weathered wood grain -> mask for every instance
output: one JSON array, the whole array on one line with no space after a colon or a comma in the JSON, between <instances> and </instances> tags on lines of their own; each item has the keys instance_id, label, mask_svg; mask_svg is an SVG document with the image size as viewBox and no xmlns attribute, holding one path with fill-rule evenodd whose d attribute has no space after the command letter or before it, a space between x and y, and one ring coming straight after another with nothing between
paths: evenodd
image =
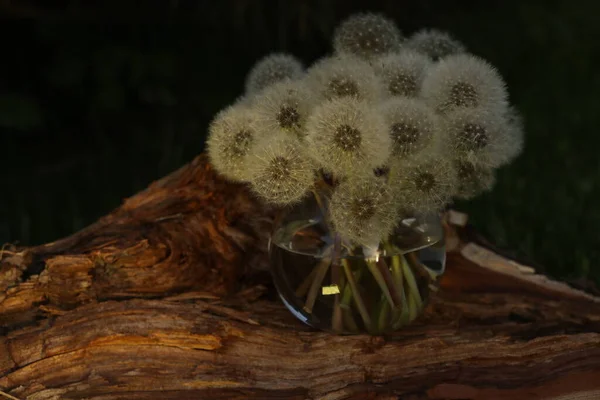
<instances>
[{"instance_id":1,"label":"weathered wood grain","mask_svg":"<svg viewBox=\"0 0 600 400\"><path fill-rule=\"evenodd\" d=\"M337 336L315 331L299 323L279 302L266 273L266 246L274 212L262 206L241 186L225 182L215 175L203 156L125 201L119 208L86 229L56 242L32 248L4 247L0 261L0 391L20 399L524 399L600 399L600 298L547 278L465 239L462 228L448 225L448 238L452 248L441 290L416 324L387 337Z\"/></svg>"}]
</instances>

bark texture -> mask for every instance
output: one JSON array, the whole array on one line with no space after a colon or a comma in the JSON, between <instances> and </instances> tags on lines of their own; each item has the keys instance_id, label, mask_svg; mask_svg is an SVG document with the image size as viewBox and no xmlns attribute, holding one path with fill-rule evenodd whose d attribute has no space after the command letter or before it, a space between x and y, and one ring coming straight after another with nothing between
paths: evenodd
<instances>
[{"instance_id":1,"label":"bark texture","mask_svg":"<svg viewBox=\"0 0 600 400\"><path fill-rule=\"evenodd\" d=\"M448 266L439 293L416 324L386 337L336 336L312 330L299 322L282 306L268 280L266 247L274 212L256 201L243 187L221 180L202 156L126 201L123 205L91 226L61 241L30 248L2 247L0 259L0 396L21 399L542 399L600 399L600 298L537 274L531 268L509 260L471 240L459 213L447 214Z\"/></svg>"}]
</instances>

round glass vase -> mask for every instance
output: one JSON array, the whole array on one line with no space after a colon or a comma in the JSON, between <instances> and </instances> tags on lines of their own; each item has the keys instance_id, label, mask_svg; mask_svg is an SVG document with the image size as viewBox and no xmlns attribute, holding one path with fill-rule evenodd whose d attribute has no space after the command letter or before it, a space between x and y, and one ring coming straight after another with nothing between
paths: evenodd
<instances>
[{"instance_id":1,"label":"round glass vase","mask_svg":"<svg viewBox=\"0 0 600 400\"><path fill-rule=\"evenodd\" d=\"M438 290L440 278L444 271L446 258L443 228L438 214L412 216L401 219L395 231L385 240L381 242L376 252L365 255L361 247L354 247L329 228L324 215L323 202L319 204L312 198L283 212L277 219L269 243L270 269L278 292L286 307L301 321L315 328L340 334L355 334L366 333L376 335L393 332L409 324L420 316L431 297Z\"/></svg>"}]
</instances>

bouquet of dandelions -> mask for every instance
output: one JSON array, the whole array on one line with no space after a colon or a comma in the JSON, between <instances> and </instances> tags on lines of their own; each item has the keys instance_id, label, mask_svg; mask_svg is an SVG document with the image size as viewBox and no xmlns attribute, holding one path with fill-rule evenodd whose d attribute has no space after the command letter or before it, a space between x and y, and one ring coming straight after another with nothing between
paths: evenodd
<instances>
[{"instance_id":1,"label":"bouquet of dandelions","mask_svg":"<svg viewBox=\"0 0 600 400\"><path fill-rule=\"evenodd\" d=\"M443 209L453 197L470 198L493 187L495 169L509 162L518 155L522 146L521 118L509 104L505 84L495 69L484 60L466 52L464 46L446 33L435 30L423 30L406 39L392 21L381 15L366 13L351 16L336 28L333 40L334 54L320 59L305 71L298 59L288 54L272 54L259 61L248 74L244 96L216 116L210 127L208 151L212 163L218 172L230 180L248 182L252 191L269 204L290 206L314 195L333 239L326 243L321 260L294 290L297 297L303 299L302 314L309 320L327 272L331 266L335 296L330 328L337 332L355 331L359 329L355 319L369 332L380 332L399 327L415 318L423 306L423 294L416 282L414 268L418 258L397 247L391 238L401 222L411 216L436 213ZM371 300L359 286L367 274L380 290ZM350 266L342 254L363 257L362 267ZM394 254L389 265L379 255ZM351 305L355 307L355 313L347 312Z\"/></svg>"}]
</instances>

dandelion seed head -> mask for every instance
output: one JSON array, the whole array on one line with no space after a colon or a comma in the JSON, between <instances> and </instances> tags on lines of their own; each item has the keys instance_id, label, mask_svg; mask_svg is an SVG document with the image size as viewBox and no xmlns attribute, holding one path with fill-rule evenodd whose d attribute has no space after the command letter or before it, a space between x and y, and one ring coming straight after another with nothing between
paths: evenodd
<instances>
[{"instance_id":1,"label":"dandelion seed head","mask_svg":"<svg viewBox=\"0 0 600 400\"><path fill-rule=\"evenodd\" d=\"M279 126L283 128L288 129L295 127L299 125L300 115L296 107L287 105L281 107L276 114L276 119L279 124Z\"/></svg>"},{"instance_id":2,"label":"dandelion seed head","mask_svg":"<svg viewBox=\"0 0 600 400\"><path fill-rule=\"evenodd\" d=\"M458 107L476 107L478 104L478 99L477 92L475 88L472 84L465 82L457 82L450 87L449 100L452 104Z\"/></svg>"},{"instance_id":3,"label":"dandelion seed head","mask_svg":"<svg viewBox=\"0 0 600 400\"><path fill-rule=\"evenodd\" d=\"M327 101L315 108L308 120L306 141L314 157L323 168L337 176L342 177L360 170L370 171L386 163L391 151L391 140L382 117L379 112L369 104L353 98L346 97Z\"/></svg>"},{"instance_id":4,"label":"dandelion seed head","mask_svg":"<svg viewBox=\"0 0 600 400\"><path fill-rule=\"evenodd\" d=\"M351 54L365 59L369 59L386 53L398 50L402 41L402 36L400 31L392 20L380 14L370 13L357 13L349 17L340 24L335 30L333 37L333 46L336 53L341 54Z\"/></svg>"},{"instance_id":5,"label":"dandelion seed head","mask_svg":"<svg viewBox=\"0 0 600 400\"><path fill-rule=\"evenodd\" d=\"M459 139L460 141L468 151L475 151L486 147L489 142L489 138L487 130L485 124L469 123L465 123L462 128L462 130L458 131L460 137Z\"/></svg>"},{"instance_id":6,"label":"dandelion seed head","mask_svg":"<svg viewBox=\"0 0 600 400\"><path fill-rule=\"evenodd\" d=\"M362 135L360 131L354 127L346 124L338 125L333 134L333 141L337 147L343 149L347 152L354 152L360 149L360 146L362 142Z\"/></svg>"},{"instance_id":7,"label":"dandelion seed head","mask_svg":"<svg viewBox=\"0 0 600 400\"><path fill-rule=\"evenodd\" d=\"M291 134L301 138L304 136L304 130L307 118L313 108L313 104L310 93L300 81L286 80L276 83L267 88L256 97L253 103L256 113L257 129L283 134Z\"/></svg>"},{"instance_id":8,"label":"dandelion seed head","mask_svg":"<svg viewBox=\"0 0 600 400\"><path fill-rule=\"evenodd\" d=\"M436 140L439 133L440 125L439 118L433 110L420 100L416 99L404 98L399 97L390 99L380 105L380 111L386 124L393 145L392 154L398 156L414 155L424 150Z\"/></svg>"},{"instance_id":9,"label":"dandelion seed head","mask_svg":"<svg viewBox=\"0 0 600 400\"><path fill-rule=\"evenodd\" d=\"M506 163L514 151L514 142L509 134L508 120L498 115L479 109L461 109L448 114L446 121L447 145L454 158L470 162L487 167L497 167Z\"/></svg>"},{"instance_id":10,"label":"dandelion seed head","mask_svg":"<svg viewBox=\"0 0 600 400\"><path fill-rule=\"evenodd\" d=\"M424 55L411 50L403 50L398 53L391 53L380 58L374 61L374 67L377 74L383 81L383 85L391 96L396 96L414 97L419 94L424 76L431 63L429 59Z\"/></svg>"},{"instance_id":11,"label":"dandelion seed head","mask_svg":"<svg viewBox=\"0 0 600 400\"><path fill-rule=\"evenodd\" d=\"M381 80L377 77L373 68L366 62L358 58L348 55L341 55L322 59L314 64L308 71L306 80L307 84L311 90L318 98L331 99L345 97L352 97L367 101L377 101L384 96L384 89Z\"/></svg>"},{"instance_id":12,"label":"dandelion seed head","mask_svg":"<svg viewBox=\"0 0 600 400\"><path fill-rule=\"evenodd\" d=\"M466 50L463 44L452 37L449 33L434 29L422 29L415 33L407 39L404 46L413 49L429 56L432 60L436 61L447 56L455 54L464 53Z\"/></svg>"},{"instance_id":13,"label":"dandelion seed head","mask_svg":"<svg viewBox=\"0 0 600 400\"><path fill-rule=\"evenodd\" d=\"M242 104L237 104L227 108L216 115L209 127L209 136L207 140L207 151L212 164L219 173L232 180L237 181L247 181L247 173L246 156L250 153L253 146L260 137L262 133L255 128L255 116L251 109Z\"/></svg>"},{"instance_id":14,"label":"dandelion seed head","mask_svg":"<svg viewBox=\"0 0 600 400\"><path fill-rule=\"evenodd\" d=\"M332 222L336 230L345 238L359 245L377 247L381 239L389 235L395 227L397 218L397 209L389 185L383 180L371 176L348 180L341 183L335 190L330 203L330 213Z\"/></svg>"},{"instance_id":15,"label":"dandelion seed head","mask_svg":"<svg viewBox=\"0 0 600 400\"><path fill-rule=\"evenodd\" d=\"M302 77L304 68L302 64L297 58L292 55L284 53L273 53L264 57L257 62L248 73L245 86L246 90L246 94L251 95L259 93L260 91L277 82L287 79L298 79Z\"/></svg>"},{"instance_id":16,"label":"dandelion seed head","mask_svg":"<svg viewBox=\"0 0 600 400\"><path fill-rule=\"evenodd\" d=\"M335 77L330 80L327 85L327 89L331 96L332 97L355 96L359 96L359 89L356 81L346 77Z\"/></svg>"},{"instance_id":17,"label":"dandelion seed head","mask_svg":"<svg viewBox=\"0 0 600 400\"><path fill-rule=\"evenodd\" d=\"M432 173L427 171L423 171L415 176L415 180L414 181L416 189L422 192L430 192L435 188L436 184L436 177Z\"/></svg>"},{"instance_id":18,"label":"dandelion seed head","mask_svg":"<svg viewBox=\"0 0 600 400\"><path fill-rule=\"evenodd\" d=\"M494 67L482 59L468 54L459 54L446 57L432 66L425 75L422 86L421 95L430 106L442 113L447 113L456 109L467 108L476 108L485 109L495 113L503 113L507 106L507 94L504 82Z\"/></svg>"},{"instance_id":19,"label":"dandelion seed head","mask_svg":"<svg viewBox=\"0 0 600 400\"><path fill-rule=\"evenodd\" d=\"M450 200L455 191L456 181L456 172L447 158L432 153L408 162L396 162L390 169L390 183L394 190L396 198L401 201L404 209L409 209L416 212L422 213L437 211L443 208Z\"/></svg>"},{"instance_id":20,"label":"dandelion seed head","mask_svg":"<svg viewBox=\"0 0 600 400\"><path fill-rule=\"evenodd\" d=\"M279 205L295 204L303 198L314 183L314 166L298 139L291 136L277 136L275 137L265 137L258 143L254 152L248 156L249 180L253 191L260 197L267 202Z\"/></svg>"},{"instance_id":21,"label":"dandelion seed head","mask_svg":"<svg viewBox=\"0 0 600 400\"><path fill-rule=\"evenodd\" d=\"M478 165L468 161L456 160L454 163L457 179L456 191L454 197L465 199L471 199L483 193L491 190L495 183L495 170L484 166Z\"/></svg>"},{"instance_id":22,"label":"dandelion seed head","mask_svg":"<svg viewBox=\"0 0 600 400\"><path fill-rule=\"evenodd\" d=\"M394 122L390 128L390 132L395 145L396 143L400 148L404 148L411 145L415 144L419 140L420 136L420 132L418 128L413 125L405 122Z\"/></svg>"}]
</instances>

